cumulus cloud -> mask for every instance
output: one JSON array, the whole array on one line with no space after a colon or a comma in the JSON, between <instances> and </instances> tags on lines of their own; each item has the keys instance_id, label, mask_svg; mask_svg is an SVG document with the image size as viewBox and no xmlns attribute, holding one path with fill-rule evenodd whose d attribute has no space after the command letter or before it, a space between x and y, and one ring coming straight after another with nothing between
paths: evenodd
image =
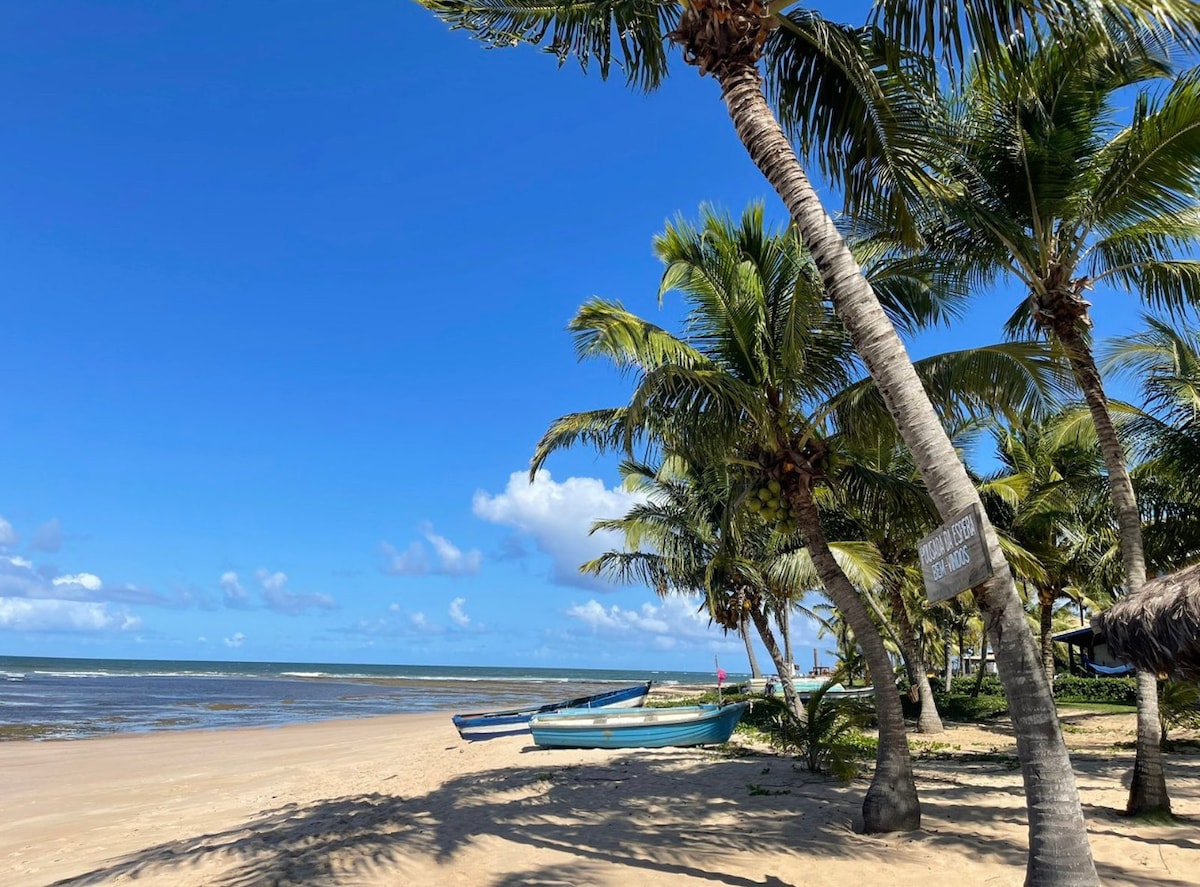
<instances>
[{"instance_id":1,"label":"cumulus cloud","mask_svg":"<svg viewBox=\"0 0 1200 887\"><path fill-rule=\"evenodd\" d=\"M246 636L241 632L235 632L232 636L224 638L223 641L224 645L229 648L238 648L242 646L246 638Z\"/></svg>"},{"instance_id":2,"label":"cumulus cloud","mask_svg":"<svg viewBox=\"0 0 1200 887\"><path fill-rule=\"evenodd\" d=\"M65 586L76 586L90 592L95 592L100 591L103 586L101 579L93 573L79 573L74 574L59 576L52 579L52 585L56 587Z\"/></svg>"},{"instance_id":3,"label":"cumulus cloud","mask_svg":"<svg viewBox=\"0 0 1200 887\"><path fill-rule=\"evenodd\" d=\"M225 606L237 609L244 609L250 605L249 594L241 584L237 573L233 571L226 571L220 576L219 585L223 592Z\"/></svg>"},{"instance_id":4,"label":"cumulus cloud","mask_svg":"<svg viewBox=\"0 0 1200 887\"><path fill-rule=\"evenodd\" d=\"M553 480L549 471L539 471L531 484L525 471L511 473L505 492L495 495L477 491L473 503L473 512L479 517L490 522L509 527L532 539L538 550L552 557L552 580L559 584L610 592L614 587L602 579L579 573L578 566L609 550L624 548L621 534L605 531L589 534L595 520L624 516L633 505L645 500L642 495L629 493L619 488L607 489L604 482L595 478L571 477L561 483Z\"/></svg>"},{"instance_id":5,"label":"cumulus cloud","mask_svg":"<svg viewBox=\"0 0 1200 887\"><path fill-rule=\"evenodd\" d=\"M282 572L271 572L265 569L259 569L256 573L267 608L277 612L288 614L298 614L309 608L332 609L336 606L334 599L329 595L318 593L297 593L289 591L285 588L288 577Z\"/></svg>"},{"instance_id":6,"label":"cumulus cloud","mask_svg":"<svg viewBox=\"0 0 1200 887\"><path fill-rule=\"evenodd\" d=\"M111 609L103 603L54 599L39 599L0 597L0 630L70 632L102 632L135 630L141 626L140 620L123 611Z\"/></svg>"},{"instance_id":7,"label":"cumulus cloud","mask_svg":"<svg viewBox=\"0 0 1200 887\"><path fill-rule=\"evenodd\" d=\"M449 607L448 614L452 622L460 627L467 627L471 621L463 609L467 599L461 597L457 597L451 603Z\"/></svg>"},{"instance_id":8,"label":"cumulus cloud","mask_svg":"<svg viewBox=\"0 0 1200 887\"><path fill-rule=\"evenodd\" d=\"M676 595L662 599L658 604L648 602L635 609L628 609L617 606L605 606L594 600L570 607L566 612L569 617L585 625L592 634L617 638L636 646L648 643L658 649L669 650L685 644L692 645L699 643L711 646L742 645L733 635L727 635L710 623L707 615L700 608L700 598L692 596Z\"/></svg>"},{"instance_id":9,"label":"cumulus cloud","mask_svg":"<svg viewBox=\"0 0 1200 887\"><path fill-rule=\"evenodd\" d=\"M62 543L62 531L60 522L56 517L39 526L35 531L31 541L31 547L37 550L53 553L60 550Z\"/></svg>"},{"instance_id":10,"label":"cumulus cloud","mask_svg":"<svg viewBox=\"0 0 1200 887\"><path fill-rule=\"evenodd\" d=\"M383 557L382 571L389 575L404 575L408 576L433 574L453 576L472 575L478 572L482 564L482 553L474 549L464 551L445 537L434 532L431 526L427 525L421 531L426 542L414 541L404 551L400 551L386 541L381 543L380 550Z\"/></svg>"},{"instance_id":11,"label":"cumulus cloud","mask_svg":"<svg viewBox=\"0 0 1200 887\"><path fill-rule=\"evenodd\" d=\"M2 516L0 516L0 547L14 547L19 543L20 537L11 524Z\"/></svg>"}]
</instances>

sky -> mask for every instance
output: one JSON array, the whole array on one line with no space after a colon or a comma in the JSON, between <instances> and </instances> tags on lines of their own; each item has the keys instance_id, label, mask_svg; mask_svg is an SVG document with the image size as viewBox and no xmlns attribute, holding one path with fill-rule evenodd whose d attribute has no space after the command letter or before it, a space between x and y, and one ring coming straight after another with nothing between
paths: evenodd
<instances>
[{"instance_id":1,"label":"sky","mask_svg":"<svg viewBox=\"0 0 1200 887\"><path fill-rule=\"evenodd\" d=\"M674 77L649 97L528 48L488 52L408 0L128 3L45 0L0 8L0 104L7 134L0 142L0 242L5 380L0 398L0 655L692 670L746 670L742 642L710 627L694 601L582 577L576 566L619 541L587 534L592 522L628 508L613 461L584 450L556 454L532 484L527 471L535 444L552 419L568 412L622 403L630 383L605 366L578 363L566 325L583 301L601 295L669 325L673 305L660 312L651 239L676 213L693 218L705 201L735 212L761 199L777 223L785 217L735 138L714 82L674 60ZM1012 295L987 294L962 324L912 345L913 354L996 341ZM1134 327L1136 305L1098 311L1098 336ZM799 661L833 645L800 620L794 628ZM834 17L862 19L868 3L813 3Z\"/></svg>"}]
</instances>

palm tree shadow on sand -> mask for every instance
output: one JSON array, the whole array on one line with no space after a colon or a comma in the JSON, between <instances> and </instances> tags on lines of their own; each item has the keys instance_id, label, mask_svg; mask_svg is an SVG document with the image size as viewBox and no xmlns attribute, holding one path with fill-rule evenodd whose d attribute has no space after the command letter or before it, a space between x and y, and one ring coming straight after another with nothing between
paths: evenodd
<instances>
[{"instance_id":1,"label":"palm tree shadow on sand","mask_svg":"<svg viewBox=\"0 0 1200 887\"><path fill-rule=\"evenodd\" d=\"M793 768L788 759L754 756L731 758L709 752L676 749L599 764L559 765L552 753L536 752L528 765L464 774L425 794L406 797L380 791L267 810L231 828L147 847L87 873L57 882L58 887L87 887L126 878L169 884L205 866L205 883L218 887L258 887L262 885L349 885L401 877L408 883L435 883L443 866L475 842L510 842L530 851L519 871L496 870L477 883L498 887L628 883L651 876L677 876L737 887L795 887L811 877L811 866L838 856L884 864L895 859L889 837L855 834L855 820L866 783L861 780L845 788ZM987 804L987 791L966 779L952 788L958 820L994 821L1013 813ZM985 854L1018 872L1025 866L1026 843L976 836L961 851ZM904 841L928 842L930 848L955 843L952 837L924 831L904 834ZM1184 887L1184 881L1159 880L1161 887ZM1127 873L1107 867L1106 877Z\"/></svg>"}]
</instances>

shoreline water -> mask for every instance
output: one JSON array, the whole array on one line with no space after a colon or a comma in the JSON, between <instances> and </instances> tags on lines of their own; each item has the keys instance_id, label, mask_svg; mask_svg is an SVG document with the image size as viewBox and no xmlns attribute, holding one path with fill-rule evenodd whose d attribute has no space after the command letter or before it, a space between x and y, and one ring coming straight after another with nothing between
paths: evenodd
<instances>
[{"instance_id":1,"label":"shoreline water","mask_svg":"<svg viewBox=\"0 0 1200 887\"><path fill-rule=\"evenodd\" d=\"M76 739L115 734L257 726L269 726L380 715L482 710L533 705L648 681L661 688L712 684L711 674L664 671L352 664L73 659L0 657L0 740Z\"/></svg>"}]
</instances>

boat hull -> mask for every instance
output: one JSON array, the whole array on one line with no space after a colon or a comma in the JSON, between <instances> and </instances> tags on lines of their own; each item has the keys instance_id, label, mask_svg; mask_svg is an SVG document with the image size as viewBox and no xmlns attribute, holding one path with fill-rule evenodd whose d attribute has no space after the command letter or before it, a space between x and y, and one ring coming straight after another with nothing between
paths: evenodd
<instances>
[{"instance_id":1,"label":"boat hull","mask_svg":"<svg viewBox=\"0 0 1200 887\"><path fill-rule=\"evenodd\" d=\"M650 690L651 682L531 708L454 715L452 720L462 739L476 741L528 733L531 716L570 708L588 710L613 707L634 708L642 706Z\"/></svg>"},{"instance_id":2,"label":"boat hull","mask_svg":"<svg viewBox=\"0 0 1200 887\"><path fill-rule=\"evenodd\" d=\"M611 709L607 711L583 711L570 709L536 715L531 719L530 728L535 744L544 747L595 748L652 748L719 744L728 741L736 725L748 707L748 703L741 702L725 706L706 705L648 709Z\"/></svg>"}]
</instances>

